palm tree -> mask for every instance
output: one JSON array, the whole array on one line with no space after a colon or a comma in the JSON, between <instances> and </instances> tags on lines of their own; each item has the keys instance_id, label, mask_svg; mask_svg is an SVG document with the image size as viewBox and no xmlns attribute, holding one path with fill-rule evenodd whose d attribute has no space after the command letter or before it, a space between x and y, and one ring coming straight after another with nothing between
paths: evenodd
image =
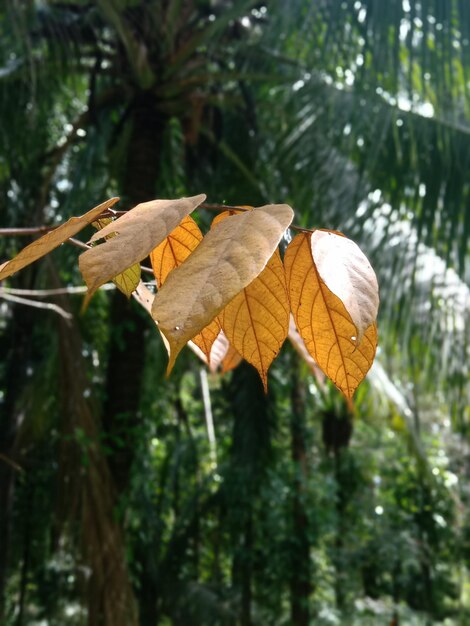
<instances>
[{"instance_id":1,"label":"palm tree","mask_svg":"<svg viewBox=\"0 0 470 626\"><path fill-rule=\"evenodd\" d=\"M125 207L156 196L174 196L201 190L216 200L254 204L283 200L293 204L302 223L341 229L361 240L377 267L382 284L383 358L393 376L414 375L415 387L428 391L432 375L463 430L462 415L470 394L462 364L468 360L468 241L470 218L463 208L468 202L468 108L466 78L470 61L469 46L470 22L465 2L437 0L380 3L376 0L270 3L266 6L251 2L115 2L107 0L89 3L67 1L17 7L10 3L1 11L7 34L2 43L0 185L5 226L47 222L101 199L108 190L122 195ZM123 533L111 510L128 495L137 451L141 446L141 386L147 370L148 323L119 295L111 298L107 321L99 330L107 336L107 367L99 366L104 388L101 408L90 415L85 403L66 408L68 435L78 426L92 442L102 438L110 454L104 459L97 445L91 458L92 469L81 483L81 512L90 538L93 527L108 528L110 551L89 550L85 557L92 570L88 600L90 624L136 623L135 598L125 563ZM6 393L0 420L4 440L0 452L9 456L20 439L18 398L26 387L26 363L42 364L41 345L31 345L35 317L16 306L1 335L9 356L3 374ZM158 577L154 560L142 544L136 588L142 624L157 623L159 608L155 599ZM1 530L6 536L11 517L15 470L0 464ZM81 363L79 337L61 352L62 390L80 396L71 355ZM310 593L309 581L293 582L292 613L295 623L306 623L305 603ZM252 619L249 561L238 560L244 624ZM48 277L33 268L14 284L24 289L42 285ZM292 437L296 436L295 463L303 446L298 411L293 410ZM61 255L60 280L75 278L67 253ZM90 494L108 494L102 509L91 506ZM5 582L7 554L0 552L0 589ZM242 535L250 542L251 508ZM66 500L64 507L70 517L77 500ZM120 574L109 581L105 575L111 566ZM422 366L422 349L432 341L431 347ZM297 507L296 514L301 527L305 515ZM442 267L449 273L439 285ZM72 479L73 466L62 476ZM82 380L86 379L86 364L82 363ZM62 345L68 341L62 327Z\"/></svg>"},{"instance_id":2,"label":"palm tree","mask_svg":"<svg viewBox=\"0 0 470 626\"><path fill-rule=\"evenodd\" d=\"M11 36L5 43L5 75L2 106L11 131L23 123L17 98L20 93L32 132L21 147L14 142L14 134L5 131L2 136L5 153L9 155L3 182L6 211L13 204L16 221L44 221L59 203L64 207L61 179L85 175L84 163L94 170L95 193L103 193L106 187L119 190L127 207L162 194L174 195L185 191L184 168L184 150L197 142L201 127L212 136L223 106L239 93L238 81L246 75L243 69L234 71L234 61L245 38L238 20L251 3L235 3L214 12L208 3L114 3L106 0L95 5L53 1L39 7L7 7L2 18L9 23ZM139 424L140 387L145 363L146 326L141 316L120 297L114 297L110 308L108 360L101 424L110 453L108 461L117 496L124 494L129 482ZM106 575L111 568L121 571L124 566L120 533L110 528L110 550L88 550L93 573L90 583L89 623L129 624L134 622L133 599L125 573L111 582ZM96 473L91 472L83 487L86 493L110 489L101 457L96 459ZM153 610L145 606L147 575L144 561L141 590L143 623L154 621ZM90 201L90 185L77 184L78 195L68 195L70 203ZM14 183L21 189L24 220L10 199ZM88 437L97 438L96 425L82 423L86 411L76 418ZM7 400L4 420L9 431L16 417ZM4 493L10 492L13 478L10 468L5 468ZM71 375L62 388L75 385L73 372L65 364L62 371ZM175 170L168 173L167 157L175 163ZM90 525L101 525L91 511ZM112 510L104 508L103 517L112 517ZM14 398L17 392L12 386L8 398ZM65 135L59 124L67 119ZM68 121L74 108L77 112L74 121ZM5 443L6 452L11 451L11 440ZM13 369L19 360L12 354ZM102 165L104 160L110 164L105 170ZM45 164L39 173L37 163ZM9 508L4 506L6 520Z\"/></svg>"}]
</instances>

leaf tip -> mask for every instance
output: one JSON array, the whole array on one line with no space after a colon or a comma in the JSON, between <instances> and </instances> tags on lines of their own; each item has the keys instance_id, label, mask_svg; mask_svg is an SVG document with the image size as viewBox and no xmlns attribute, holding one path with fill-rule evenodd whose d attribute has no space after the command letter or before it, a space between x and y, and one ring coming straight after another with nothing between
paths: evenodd
<instances>
[{"instance_id":1,"label":"leaf tip","mask_svg":"<svg viewBox=\"0 0 470 626\"><path fill-rule=\"evenodd\" d=\"M260 373L261 380L263 385L264 394L267 395L268 393L268 388L267 373L263 372L262 374Z\"/></svg>"},{"instance_id":2,"label":"leaf tip","mask_svg":"<svg viewBox=\"0 0 470 626\"><path fill-rule=\"evenodd\" d=\"M193 198L195 202L197 205L198 206L205 201L207 197L206 194L199 194L193 197Z\"/></svg>"},{"instance_id":3,"label":"leaf tip","mask_svg":"<svg viewBox=\"0 0 470 626\"><path fill-rule=\"evenodd\" d=\"M85 295L80 311L80 314L83 315L85 314L91 300L95 292L95 291L88 290Z\"/></svg>"}]
</instances>

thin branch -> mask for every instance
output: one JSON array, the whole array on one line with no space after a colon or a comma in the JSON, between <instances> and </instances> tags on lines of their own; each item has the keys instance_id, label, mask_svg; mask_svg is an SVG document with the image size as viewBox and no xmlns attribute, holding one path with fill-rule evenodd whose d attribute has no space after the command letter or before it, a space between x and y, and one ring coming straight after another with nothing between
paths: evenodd
<instances>
[{"instance_id":1,"label":"thin branch","mask_svg":"<svg viewBox=\"0 0 470 626\"><path fill-rule=\"evenodd\" d=\"M39 234L43 234L55 229L60 225L54 226L42 226L23 228L0 228L0 236L23 236ZM227 205L214 203L201 203L198 208L220 212L231 210L244 211L249 211L250 209L240 206ZM120 211L109 209L98 216L97 220L102 219L119 217L128 213L128 211ZM67 240L74 245L83 249L89 249L90 246L74 238ZM297 231L311 233L316 229L307 229L291 223L290 228ZM149 272L153 271L148 268L140 267L144 271Z\"/></svg>"},{"instance_id":2,"label":"thin branch","mask_svg":"<svg viewBox=\"0 0 470 626\"><path fill-rule=\"evenodd\" d=\"M50 289L22 289L8 288L6 287L0 288L0 293L6 293L7 295L31 297L37 297L42 298L57 295L80 295L85 294L88 290L86 286L69 286L69 287ZM99 288L106 291L116 289L115 285L111 283L107 283Z\"/></svg>"},{"instance_id":3,"label":"thin branch","mask_svg":"<svg viewBox=\"0 0 470 626\"><path fill-rule=\"evenodd\" d=\"M15 462L4 454L0 453L0 460L1 460L12 467L16 471L20 472L24 471L22 467Z\"/></svg>"},{"instance_id":4,"label":"thin branch","mask_svg":"<svg viewBox=\"0 0 470 626\"><path fill-rule=\"evenodd\" d=\"M38 226L40 227L18 228L0 228L0 236L25 236L39 234L44 234L53 230L57 228L57 226Z\"/></svg>"},{"instance_id":5,"label":"thin branch","mask_svg":"<svg viewBox=\"0 0 470 626\"><path fill-rule=\"evenodd\" d=\"M71 237L65 241L81 249L85 249L86 250L91 249L91 246L79 240L72 237Z\"/></svg>"},{"instance_id":6,"label":"thin branch","mask_svg":"<svg viewBox=\"0 0 470 626\"><path fill-rule=\"evenodd\" d=\"M36 308L53 311L58 314L66 320L68 321L74 317L56 304L40 302L5 293L3 290L0 290L0 298L4 299L4 300Z\"/></svg>"}]
</instances>

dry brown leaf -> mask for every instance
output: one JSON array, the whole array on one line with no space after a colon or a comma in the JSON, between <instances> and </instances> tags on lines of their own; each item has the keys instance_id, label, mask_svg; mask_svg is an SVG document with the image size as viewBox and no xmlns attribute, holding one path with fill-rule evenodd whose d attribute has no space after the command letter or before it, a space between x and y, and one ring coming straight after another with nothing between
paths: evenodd
<instances>
[{"instance_id":1,"label":"dry brown leaf","mask_svg":"<svg viewBox=\"0 0 470 626\"><path fill-rule=\"evenodd\" d=\"M311 235L311 245L313 258L320 277L327 286L343 303L356 327L356 339L360 342L364 333L369 326L376 321L379 303L379 296L377 278L367 258L358 246L344 235L330 231L318 230Z\"/></svg>"},{"instance_id":2,"label":"dry brown leaf","mask_svg":"<svg viewBox=\"0 0 470 626\"><path fill-rule=\"evenodd\" d=\"M141 276L141 271L140 264L136 263L122 273L114 277L113 282L120 291L129 298L135 290L139 284ZM102 229L114 220L110 218L103 218L105 219L100 219L93 222L93 226L98 229ZM112 237L116 235L112 234L107 236ZM85 305L86 307L86 302L89 296L85 300Z\"/></svg>"},{"instance_id":3,"label":"dry brown leaf","mask_svg":"<svg viewBox=\"0 0 470 626\"><path fill-rule=\"evenodd\" d=\"M290 311L284 269L278 249L269 260L261 274L231 300L219 315L220 323L230 343L241 356L258 370L266 392L267 390L267 375L269 367L279 352L288 334Z\"/></svg>"},{"instance_id":4,"label":"dry brown leaf","mask_svg":"<svg viewBox=\"0 0 470 626\"><path fill-rule=\"evenodd\" d=\"M114 205L120 198L114 197L100 204L81 216L71 218L66 222L35 241L24 248L11 260L0 265L0 280L4 279L44 256L59 246L71 237L75 236L78 232L91 223L102 213Z\"/></svg>"},{"instance_id":5,"label":"dry brown leaf","mask_svg":"<svg viewBox=\"0 0 470 626\"><path fill-rule=\"evenodd\" d=\"M176 357L187 341L209 324L228 303L235 296L259 275L274 252L285 230L293 220L293 210L287 205L267 205L242 214L229 217L213 228L186 261L172 272L154 300L152 314L170 343L171 349L168 371L172 368Z\"/></svg>"},{"instance_id":6,"label":"dry brown leaf","mask_svg":"<svg viewBox=\"0 0 470 626\"><path fill-rule=\"evenodd\" d=\"M181 222L169 235L165 240L150 253L150 257L157 285L160 289L171 271L183 263L199 244L202 240L203 236L197 224L190 216L186 216ZM216 318L211 323L198 334L192 338L193 343L202 351L208 363L210 359L211 348L220 331L220 324Z\"/></svg>"},{"instance_id":7,"label":"dry brown leaf","mask_svg":"<svg viewBox=\"0 0 470 626\"><path fill-rule=\"evenodd\" d=\"M289 296L296 325L308 351L322 370L350 401L357 387L363 379L373 362L377 345L377 330L375 324L370 325L360 342L357 341L357 330L347 310L341 301L326 285L321 278L312 257L310 234L302 233L294 238L287 248L284 260Z\"/></svg>"},{"instance_id":8,"label":"dry brown leaf","mask_svg":"<svg viewBox=\"0 0 470 626\"><path fill-rule=\"evenodd\" d=\"M86 251L79 258L79 266L89 290L90 297L100 286L143 259L174 230L184 217L191 212L205 199L206 195L202 194L189 198L183 198L175 200L156 200L140 204L93 235L91 243L113 234L117 236L105 240L105 242Z\"/></svg>"}]
</instances>

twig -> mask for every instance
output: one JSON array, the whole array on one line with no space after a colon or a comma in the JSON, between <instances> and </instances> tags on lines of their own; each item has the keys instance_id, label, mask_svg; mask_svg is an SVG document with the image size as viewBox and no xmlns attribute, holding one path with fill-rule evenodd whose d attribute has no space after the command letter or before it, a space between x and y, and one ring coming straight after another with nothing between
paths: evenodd
<instances>
[{"instance_id":1,"label":"twig","mask_svg":"<svg viewBox=\"0 0 470 626\"><path fill-rule=\"evenodd\" d=\"M17 471L20 472L24 471L22 467L15 462L4 454L0 453L0 459Z\"/></svg>"},{"instance_id":2,"label":"twig","mask_svg":"<svg viewBox=\"0 0 470 626\"><path fill-rule=\"evenodd\" d=\"M0 236L23 236L39 234L44 234L58 228L59 224L55 226L40 226L24 228L6 228L0 229ZM241 206L225 205L214 203L201 203L198 208L219 212L235 210L238 211L249 211L250 209ZM130 211L121 211L109 209L96 218L97 220L102 219L119 217L128 213ZM316 229L307 229L291 223L290 228L300 232L313 233ZM69 241L73 244L84 249L91 247L71 237Z\"/></svg>"},{"instance_id":3,"label":"twig","mask_svg":"<svg viewBox=\"0 0 470 626\"><path fill-rule=\"evenodd\" d=\"M88 250L86 249L91 249L91 246L79 240L72 237L71 237L66 241L69 243L70 243L78 248Z\"/></svg>"},{"instance_id":4,"label":"twig","mask_svg":"<svg viewBox=\"0 0 470 626\"><path fill-rule=\"evenodd\" d=\"M40 302L35 301L9 294L5 293L2 289L0 292L0 298L9 301L29 306L35 308L43 309L53 311L58 314L66 320L70 320L73 316L57 305L56 304Z\"/></svg>"},{"instance_id":5,"label":"twig","mask_svg":"<svg viewBox=\"0 0 470 626\"><path fill-rule=\"evenodd\" d=\"M58 226L38 226L40 227L18 228L4 228L0 229L0 236L23 236L39 234L44 234L53 230Z\"/></svg>"},{"instance_id":6,"label":"twig","mask_svg":"<svg viewBox=\"0 0 470 626\"><path fill-rule=\"evenodd\" d=\"M4 287L0 288L0 294L5 293L8 295L34 297L39 297L39 298L57 295L80 295L87 292L87 286L69 286L69 287L50 289L17 289ZM114 290L116 285L109 283L101 286L100 289L105 290Z\"/></svg>"}]
</instances>

